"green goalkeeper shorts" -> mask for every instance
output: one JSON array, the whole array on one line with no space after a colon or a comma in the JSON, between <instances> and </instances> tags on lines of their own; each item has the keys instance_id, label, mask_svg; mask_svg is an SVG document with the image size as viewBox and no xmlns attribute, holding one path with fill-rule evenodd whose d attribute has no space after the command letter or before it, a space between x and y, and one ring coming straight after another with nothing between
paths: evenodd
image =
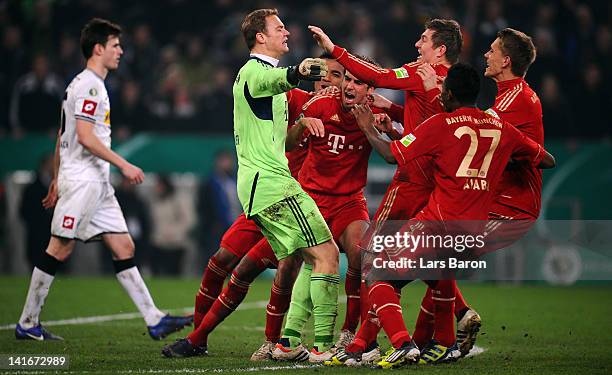
<instances>
[{"instance_id":1,"label":"green goalkeeper shorts","mask_svg":"<svg viewBox=\"0 0 612 375\"><path fill-rule=\"evenodd\" d=\"M299 249L316 246L330 240L332 235L323 217L313 199L306 193L302 191L296 195L284 199L268 207L251 217L258 225L271 246L278 260L285 258Z\"/></svg>"}]
</instances>

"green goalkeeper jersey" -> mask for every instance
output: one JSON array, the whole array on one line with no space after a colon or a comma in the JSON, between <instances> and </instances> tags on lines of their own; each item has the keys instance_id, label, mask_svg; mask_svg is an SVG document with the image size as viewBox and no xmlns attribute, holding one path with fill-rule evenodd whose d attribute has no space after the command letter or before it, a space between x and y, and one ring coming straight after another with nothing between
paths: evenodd
<instances>
[{"instance_id":1,"label":"green goalkeeper jersey","mask_svg":"<svg viewBox=\"0 0 612 375\"><path fill-rule=\"evenodd\" d=\"M285 93L295 86L287 81L287 68L277 68L267 62L252 56L240 70L233 86L234 110L234 138L237 152L238 164L237 191L244 211L248 217L288 197L298 194L302 190L299 184L291 175L285 153L285 145L288 123L288 105Z\"/></svg>"}]
</instances>

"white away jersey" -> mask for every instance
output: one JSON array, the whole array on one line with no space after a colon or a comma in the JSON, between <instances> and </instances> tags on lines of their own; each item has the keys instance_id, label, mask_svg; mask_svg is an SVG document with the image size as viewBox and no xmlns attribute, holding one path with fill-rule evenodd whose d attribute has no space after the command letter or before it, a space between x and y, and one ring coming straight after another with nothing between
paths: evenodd
<instances>
[{"instance_id":1,"label":"white away jersey","mask_svg":"<svg viewBox=\"0 0 612 375\"><path fill-rule=\"evenodd\" d=\"M110 103L103 79L90 70L86 69L74 78L66 90L62 106L62 125L60 145L60 160L59 179L70 180L95 181L109 181L109 175L110 163L92 154L79 144L76 129L76 119L91 123L94 129L94 133L101 141L105 145L110 148L111 144Z\"/></svg>"}]
</instances>

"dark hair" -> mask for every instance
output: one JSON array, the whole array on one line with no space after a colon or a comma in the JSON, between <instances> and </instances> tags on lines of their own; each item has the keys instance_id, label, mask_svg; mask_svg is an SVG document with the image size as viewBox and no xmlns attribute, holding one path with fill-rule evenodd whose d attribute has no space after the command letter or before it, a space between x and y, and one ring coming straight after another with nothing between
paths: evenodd
<instances>
[{"instance_id":1,"label":"dark hair","mask_svg":"<svg viewBox=\"0 0 612 375\"><path fill-rule=\"evenodd\" d=\"M511 70L514 75L518 77L524 77L529 67L534 61L536 57L536 50L531 37L520 31L510 28L506 28L501 30L496 34L500 41L501 52L510 57L511 63Z\"/></svg>"},{"instance_id":2,"label":"dark hair","mask_svg":"<svg viewBox=\"0 0 612 375\"><path fill-rule=\"evenodd\" d=\"M441 19L432 19L425 23L425 29L430 29L434 31L432 38L433 44L435 48L445 45L446 47L446 51L445 55L448 62L452 64L457 62L462 49L463 40L459 23L455 20Z\"/></svg>"},{"instance_id":3,"label":"dark hair","mask_svg":"<svg viewBox=\"0 0 612 375\"><path fill-rule=\"evenodd\" d=\"M121 34L121 27L107 20L99 18L94 18L87 23L83 28L81 32L80 42L82 53L86 60L92 57L94 45L99 44L105 46L109 36L114 36L119 37Z\"/></svg>"},{"instance_id":4,"label":"dark hair","mask_svg":"<svg viewBox=\"0 0 612 375\"><path fill-rule=\"evenodd\" d=\"M452 92L454 98L461 104L474 104L479 93L480 85L480 77L476 69L471 66L471 65L463 63L456 63L449 70L446 78L444 84L447 90Z\"/></svg>"},{"instance_id":5,"label":"dark hair","mask_svg":"<svg viewBox=\"0 0 612 375\"><path fill-rule=\"evenodd\" d=\"M277 9L258 9L248 14L244 19L241 25L241 31L246 43L249 50L252 50L255 45L256 34L261 32L265 32L266 28L266 18L269 16L278 15Z\"/></svg>"},{"instance_id":6,"label":"dark hair","mask_svg":"<svg viewBox=\"0 0 612 375\"><path fill-rule=\"evenodd\" d=\"M326 52L324 52L319 55L319 58L326 59L336 59L331 55L333 54Z\"/></svg>"}]
</instances>

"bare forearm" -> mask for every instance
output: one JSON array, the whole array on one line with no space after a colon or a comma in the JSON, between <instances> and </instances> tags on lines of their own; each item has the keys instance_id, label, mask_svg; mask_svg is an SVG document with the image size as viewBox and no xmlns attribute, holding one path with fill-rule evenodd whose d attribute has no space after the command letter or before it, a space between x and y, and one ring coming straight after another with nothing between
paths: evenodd
<instances>
[{"instance_id":1,"label":"bare forearm","mask_svg":"<svg viewBox=\"0 0 612 375\"><path fill-rule=\"evenodd\" d=\"M392 164L396 164L397 162L391 150L390 146L390 142L383 138L376 128L375 129L373 125L366 130L363 131L372 147L384 158L386 162Z\"/></svg>"},{"instance_id":2,"label":"bare forearm","mask_svg":"<svg viewBox=\"0 0 612 375\"><path fill-rule=\"evenodd\" d=\"M83 137L79 137L79 143L85 148L92 154L110 163L116 167L120 169L126 166L127 162L126 160L102 143L95 135L91 134Z\"/></svg>"},{"instance_id":3,"label":"bare forearm","mask_svg":"<svg viewBox=\"0 0 612 375\"><path fill-rule=\"evenodd\" d=\"M299 121L288 129L285 148L286 151L292 151L300 142L302 136L304 132L304 127Z\"/></svg>"}]
</instances>

